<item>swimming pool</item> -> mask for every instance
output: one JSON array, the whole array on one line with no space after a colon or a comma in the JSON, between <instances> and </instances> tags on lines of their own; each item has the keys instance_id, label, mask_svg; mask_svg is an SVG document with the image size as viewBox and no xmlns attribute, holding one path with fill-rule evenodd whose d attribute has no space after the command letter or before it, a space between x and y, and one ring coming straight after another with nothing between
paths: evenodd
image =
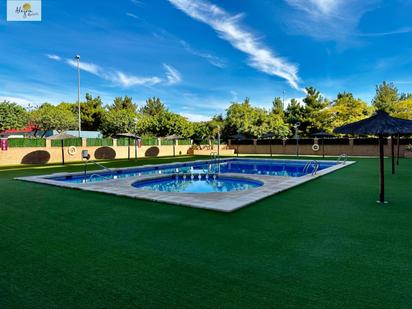
<instances>
[{"instance_id":1,"label":"swimming pool","mask_svg":"<svg viewBox=\"0 0 412 309\"><path fill-rule=\"evenodd\" d=\"M311 161L304 160L291 160L244 158L228 158L219 160L196 161L173 163L107 170L89 171L82 173L66 173L18 177L17 179L27 181L81 190L123 196L138 199L143 199L170 204L187 206L225 212L231 212L267 197L307 182L355 163L353 160L338 164L336 161L317 161L315 165L319 164L317 172L312 174L313 164L305 170L305 166ZM206 182L206 174L208 178L215 176L235 179L233 184L226 182L223 189L228 191L223 192L216 188L211 189L212 184ZM254 181L263 185L241 190L235 190L236 186L241 187ZM187 181L182 185L180 178L185 176L193 181ZM136 188L137 183L151 187L142 189ZM196 183L195 177L201 181ZM187 189L180 187L180 185L188 187ZM172 177L178 177L176 187L176 179ZM205 185L210 188L201 187Z\"/></svg>"},{"instance_id":2,"label":"swimming pool","mask_svg":"<svg viewBox=\"0 0 412 309\"><path fill-rule=\"evenodd\" d=\"M299 177L312 173L314 167L310 167L304 172L304 167L310 161L259 159L224 159L210 161L167 164L165 165L120 169L109 171L89 171L85 174L74 174L47 178L53 180L72 183L98 182L115 179L121 179L145 175L178 174L192 174L196 175L203 174L217 174L234 173L256 175ZM318 171L337 165L335 161L321 161L319 165Z\"/></svg>"},{"instance_id":3,"label":"swimming pool","mask_svg":"<svg viewBox=\"0 0 412 309\"><path fill-rule=\"evenodd\" d=\"M137 189L164 192L195 193L229 192L246 190L262 186L262 182L253 180L222 176L214 174L209 176L208 174L190 175L185 174L181 175L175 175L158 179L137 181L131 185Z\"/></svg>"}]
</instances>

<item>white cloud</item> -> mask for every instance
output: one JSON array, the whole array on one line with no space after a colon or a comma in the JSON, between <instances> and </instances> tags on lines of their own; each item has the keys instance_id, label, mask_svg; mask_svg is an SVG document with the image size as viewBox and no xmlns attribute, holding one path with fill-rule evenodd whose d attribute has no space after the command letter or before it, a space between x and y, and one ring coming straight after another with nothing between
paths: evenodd
<instances>
[{"instance_id":1,"label":"white cloud","mask_svg":"<svg viewBox=\"0 0 412 309\"><path fill-rule=\"evenodd\" d=\"M219 35L223 39L227 41L235 48L245 53L249 56L249 65L262 72L284 78L294 89L299 89L298 84L299 79L298 75L298 70L296 66L290 63L285 59L274 55L272 51L263 45L255 35L243 27L240 22L242 15L231 15L219 7L213 4L203 0L169 0L175 7L181 10L194 19L207 24L213 28Z\"/></svg>"},{"instance_id":2,"label":"white cloud","mask_svg":"<svg viewBox=\"0 0 412 309\"><path fill-rule=\"evenodd\" d=\"M139 19L139 17L135 14L128 12L125 14L130 17L135 19Z\"/></svg>"},{"instance_id":3,"label":"white cloud","mask_svg":"<svg viewBox=\"0 0 412 309\"><path fill-rule=\"evenodd\" d=\"M338 8L345 2L341 0L286 0L287 3L292 6L301 10L305 11L310 14L317 15L321 14L324 15L333 15Z\"/></svg>"},{"instance_id":4,"label":"white cloud","mask_svg":"<svg viewBox=\"0 0 412 309\"><path fill-rule=\"evenodd\" d=\"M180 115L187 118L191 121L198 122L204 121L208 121L212 119L211 118L210 116L206 116L201 114L187 113L180 113Z\"/></svg>"},{"instance_id":5,"label":"white cloud","mask_svg":"<svg viewBox=\"0 0 412 309\"><path fill-rule=\"evenodd\" d=\"M138 76L134 75L130 75L118 70L105 69L96 64L88 62L80 61L79 66L81 70L92 74L96 76L105 80L110 81L117 85L127 88L135 86L149 86L161 83L166 80L156 76L146 77ZM166 79L168 84L175 84L181 81L181 75L176 69L169 65L163 65L166 70ZM77 68L77 61L73 59L64 59L65 63L73 67ZM54 60L59 61L63 59L56 55L50 55L54 57L47 56L48 58Z\"/></svg>"},{"instance_id":6,"label":"white cloud","mask_svg":"<svg viewBox=\"0 0 412 309\"><path fill-rule=\"evenodd\" d=\"M32 103L30 100L23 98L19 97L5 96L0 96L0 102L6 101L18 104L19 105L26 107L30 105Z\"/></svg>"},{"instance_id":7,"label":"white cloud","mask_svg":"<svg viewBox=\"0 0 412 309\"><path fill-rule=\"evenodd\" d=\"M152 85L160 83L162 80L158 77L141 77L130 75L128 75L122 72L117 72L110 74L106 75L106 79L110 80L124 87L129 87L141 85Z\"/></svg>"},{"instance_id":8,"label":"white cloud","mask_svg":"<svg viewBox=\"0 0 412 309\"><path fill-rule=\"evenodd\" d=\"M61 60L61 57L57 55L53 54L47 54L46 56L50 59L52 60L59 61Z\"/></svg>"},{"instance_id":9,"label":"white cloud","mask_svg":"<svg viewBox=\"0 0 412 309\"><path fill-rule=\"evenodd\" d=\"M164 64L163 65L163 66L166 70L166 77L168 81L168 84L172 85L181 82L182 79L179 71L170 65Z\"/></svg>"},{"instance_id":10,"label":"white cloud","mask_svg":"<svg viewBox=\"0 0 412 309\"><path fill-rule=\"evenodd\" d=\"M80 61L79 66L81 70L85 71L98 76L101 76L103 71L101 67L95 64L86 62ZM70 65L70 66L77 67L77 61L73 59L65 59L66 63Z\"/></svg>"},{"instance_id":11,"label":"white cloud","mask_svg":"<svg viewBox=\"0 0 412 309\"><path fill-rule=\"evenodd\" d=\"M216 67L220 68L224 68L226 66L224 61L218 57L211 54L202 52L194 49L186 42L183 40L180 41L180 42L184 49L190 53L196 56L198 56L205 59L211 64Z\"/></svg>"},{"instance_id":12,"label":"white cloud","mask_svg":"<svg viewBox=\"0 0 412 309\"><path fill-rule=\"evenodd\" d=\"M285 20L291 32L307 35L319 40L345 41L350 37L359 36L358 32L356 29L362 16L376 4L379 0L325 0L283 0L290 6L295 9ZM298 14L299 11L305 14Z\"/></svg>"}]
</instances>

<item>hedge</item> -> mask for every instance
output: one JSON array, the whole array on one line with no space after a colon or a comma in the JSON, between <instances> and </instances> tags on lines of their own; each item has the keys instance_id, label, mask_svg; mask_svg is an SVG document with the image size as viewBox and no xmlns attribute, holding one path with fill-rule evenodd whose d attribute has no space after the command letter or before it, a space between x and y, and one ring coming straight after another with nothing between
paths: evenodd
<instances>
[{"instance_id":1,"label":"hedge","mask_svg":"<svg viewBox=\"0 0 412 309\"><path fill-rule=\"evenodd\" d=\"M179 140L178 143L180 145L191 145L191 140L189 139L185 139L187 140Z\"/></svg>"},{"instance_id":2,"label":"hedge","mask_svg":"<svg viewBox=\"0 0 412 309\"><path fill-rule=\"evenodd\" d=\"M117 141L117 146L128 146L129 144L129 139L127 138L119 138ZM130 143L130 145L133 145L133 142L131 138Z\"/></svg>"},{"instance_id":3,"label":"hedge","mask_svg":"<svg viewBox=\"0 0 412 309\"><path fill-rule=\"evenodd\" d=\"M142 145L145 146L156 146L157 144L157 138L153 137L142 137Z\"/></svg>"},{"instance_id":4,"label":"hedge","mask_svg":"<svg viewBox=\"0 0 412 309\"><path fill-rule=\"evenodd\" d=\"M11 147L45 147L46 145L46 140L43 138L9 138L8 141L8 146Z\"/></svg>"},{"instance_id":5,"label":"hedge","mask_svg":"<svg viewBox=\"0 0 412 309\"><path fill-rule=\"evenodd\" d=\"M173 145L174 141L173 140L169 140L163 139L161 141L161 145Z\"/></svg>"},{"instance_id":6,"label":"hedge","mask_svg":"<svg viewBox=\"0 0 412 309\"><path fill-rule=\"evenodd\" d=\"M379 143L379 139L377 138L357 138L359 139L354 139L354 145L378 145ZM384 142L385 146L388 142L388 141L385 137Z\"/></svg>"},{"instance_id":7,"label":"hedge","mask_svg":"<svg viewBox=\"0 0 412 309\"><path fill-rule=\"evenodd\" d=\"M113 140L110 138L87 138L87 142L86 145L89 146L113 146Z\"/></svg>"},{"instance_id":8,"label":"hedge","mask_svg":"<svg viewBox=\"0 0 412 309\"><path fill-rule=\"evenodd\" d=\"M82 146L82 139L80 138L69 138L71 139L67 139L63 140L63 145L67 147L70 146ZM51 146L54 147L61 147L61 140L51 140Z\"/></svg>"},{"instance_id":9,"label":"hedge","mask_svg":"<svg viewBox=\"0 0 412 309\"><path fill-rule=\"evenodd\" d=\"M326 138L322 140L321 137L318 141L319 144L322 144L322 141L325 146L326 145L348 145L350 144L350 140L347 138Z\"/></svg>"},{"instance_id":10,"label":"hedge","mask_svg":"<svg viewBox=\"0 0 412 309\"><path fill-rule=\"evenodd\" d=\"M281 139L261 139L257 140L257 145L283 145L283 140Z\"/></svg>"}]
</instances>

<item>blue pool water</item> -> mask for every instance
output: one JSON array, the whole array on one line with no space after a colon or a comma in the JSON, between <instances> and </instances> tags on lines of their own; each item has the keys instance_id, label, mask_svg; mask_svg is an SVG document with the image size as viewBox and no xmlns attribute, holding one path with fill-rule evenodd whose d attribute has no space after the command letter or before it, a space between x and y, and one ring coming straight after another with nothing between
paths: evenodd
<instances>
[{"instance_id":1,"label":"blue pool water","mask_svg":"<svg viewBox=\"0 0 412 309\"><path fill-rule=\"evenodd\" d=\"M233 178L214 175L215 176L201 175L177 175L153 180L139 181L134 183L133 186L138 189L155 191L168 192L191 193L200 193L223 192L239 191L259 187L263 185L263 183L258 181L245 179Z\"/></svg>"},{"instance_id":2,"label":"blue pool water","mask_svg":"<svg viewBox=\"0 0 412 309\"><path fill-rule=\"evenodd\" d=\"M303 170L307 161L287 160L231 159L222 159L218 161L191 162L185 163L178 163L171 165L163 165L131 168L119 170L115 170L111 172L105 171L88 171L86 179L82 173L65 176L50 177L49 179L66 182L77 183L90 182L102 181L110 179L121 179L136 176L144 175L167 174L196 174L194 175L213 173L230 173L251 174L275 176L280 176L299 177L304 175ZM337 164L333 161L327 162L319 162L319 171ZM309 168L307 173L311 173L313 169Z\"/></svg>"}]
</instances>

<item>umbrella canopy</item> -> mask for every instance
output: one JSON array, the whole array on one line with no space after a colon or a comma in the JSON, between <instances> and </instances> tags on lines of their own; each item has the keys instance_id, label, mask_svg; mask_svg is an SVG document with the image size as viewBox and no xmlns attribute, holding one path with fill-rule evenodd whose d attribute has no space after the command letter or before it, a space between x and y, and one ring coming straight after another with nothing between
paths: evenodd
<instances>
[{"instance_id":1,"label":"umbrella canopy","mask_svg":"<svg viewBox=\"0 0 412 309\"><path fill-rule=\"evenodd\" d=\"M384 141L383 136L412 134L412 121L389 116L385 111L377 111L375 115L366 119L362 120L336 128L333 132L341 134L360 134L379 135L380 170L380 191L379 202L383 203L385 202L384 195ZM394 156L392 154L392 160L394 160ZM392 146L393 148L393 141Z\"/></svg>"},{"instance_id":2,"label":"umbrella canopy","mask_svg":"<svg viewBox=\"0 0 412 309\"><path fill-rule=\"evenodd\" d=\"M76 138L78 137L70 134L64 133L66 132L62 132L48 137L45 139L54 140L62 140Z\"/></svg>"},{"instance_id":3,"label":"umbrella canopy","mask_svg":"<svg viewBox=\"0 0 412 309\"><path fill-rule=\"evenodd\" d=\"M183 139L183 137L179 135L174 134L164 137L164 139L169 140L176 140Z\"/></svg>"},{"instance_id":4,"label":"umbrella canopy","mask_svg":"<svg viewBox=\"0 0 412 309\"><path fill-rule=\"evenodd\" d=\"M272 132L269 132L267 133L262 136L262 139L271 139L278 136L276 135L278 134L276 134Z\"/></svg>"},{"instance_id":5,"label":"umbrella canopy","mask_svg":"<svg viewBox=\"0 0 412 309\"><path fill-rule=\"evenodd\" d=\"M122 137L133 138L140 139L140 137L132 133L119 133L115 135L118 137Z\"/></svg>"},{"instance_id":6,"label":"umbrella canopy","mask_svg":"<svg viewBox=\"0 0 412 309\"><path fill-rule=\"evenodd\" d=\"M64 140L67 139L78 138L75 136L71 135L64 132L62 132L48 137L45 139L52 140L60 140L61 142L61 146L62 162L63 166L65 164L64 157Z\"/></svg>"},{"instance_id":7,"label":"umbrella canopy","mask_svg":"<svg viewBox=\"0 0 412 309\"><path fill-rule=\"evenodd\" d=\"M400 134L412 134L412 121L393 117L389 116L386 112L382 111L377 111L376 114L369 118L365 119L349 124L340 127L335 129L334 133L342 134L375 135L382 135L386 136Z\"/></svg>"},{"instance_id":8,"label":"umbrella canopy","mask_svg":"<svg viewBox=\"0 0 412 309\"><path fill-rule=\"evenodd\" d=\"M135 159L137 159L137 155L136 140L140 139L142 138L132 133L126 132L122 133L119 133L114 136L119 137L124 137L128 138L128 158L130 161L130 140L131 138L135 139Z\"/></svg>"},{"instance_id":9,"label":"umbrella canopy","mask_svg":"<svg viewBox=\"0 0 412 309\"><path fill-rule=\"evenodd\" d=\"M243 140L247 138L243 135L241 134L240 134L236 134L229 137L232 139L237 140Z\"/></svg>"},{"instance_id":10,"label":"umbrella canopy","mask_svg":"<svg viewBox=\"0 0 412 309\"><path fill-rule=\"evenodd\" d=\"M329 137L334 137L334 135L326 132L324 131L320 131L322 132L318 132L311 135L313 136L322 138Z\"/></svg>"}]
</instances>

